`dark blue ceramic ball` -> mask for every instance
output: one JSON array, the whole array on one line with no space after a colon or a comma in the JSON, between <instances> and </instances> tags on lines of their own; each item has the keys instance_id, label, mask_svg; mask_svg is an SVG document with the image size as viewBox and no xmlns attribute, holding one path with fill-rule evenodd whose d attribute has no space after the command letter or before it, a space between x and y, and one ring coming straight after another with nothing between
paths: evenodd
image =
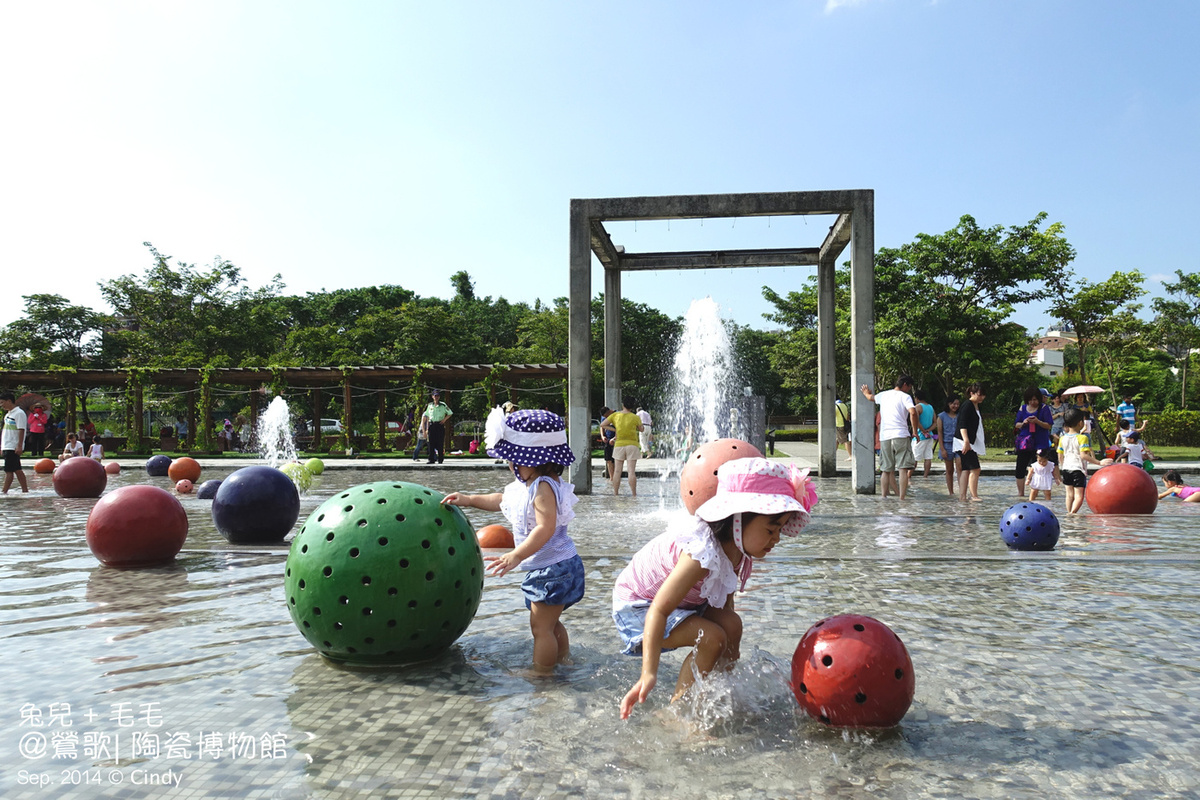
<instances>
[{"instance_id":1,"label":"dark blue ceramic ball","mask_svg":"<svg viewBox=\"0 0 1200 800\"><path fill-rule=\"evenodd\" d=\"M280 470L265 466L250 466L235 471L222 481L212 502L211 513L217 529L229 542L237 544L266 544L280 542L292 529L298 518L300 506L299 494L294 483Z\"/></svg>"},{"instance_id":2,"label":"dark blue ceramic ball","mask_svg":"<svg viewBox=\"0 0 1200 800\"><path fill-rule=\"evenodd\" d=\"M1060 535L1060 524L1054 513L1048 508L1040 504L1029 502L1022 502L1012 506L1005 511L1000 523L1000 533L1007 546L1011 549L1027 551L1052 550L1057 543Z\"/></svg>"},{"instance_id":3,"label":"dark blue ceramic ball","mask_svg":"<svg viewBox=\"0 0 1200 800\"><path fill-rule=\"evenodd\" d=\"M156 455L147 460L146 465L146 471L150 476L159 477L167 477L172 460L169 456L163 455Z\"/></svg>"}]
</instances>

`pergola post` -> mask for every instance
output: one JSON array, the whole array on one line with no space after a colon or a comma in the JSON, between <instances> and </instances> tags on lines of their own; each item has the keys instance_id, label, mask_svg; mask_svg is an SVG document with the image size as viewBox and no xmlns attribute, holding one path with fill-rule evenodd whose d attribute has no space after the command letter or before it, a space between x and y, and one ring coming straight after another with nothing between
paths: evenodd
<instances>
[{"instance_id":1,"label":"pergola post","mask_svg":"<svg viewBox=\"0 0 1200 800\"><path fill-rule=\"evenodd\" d=\"M873 197L873 193L857 198L852 214L850 241L851 267L851 380L853 445L852 483L857 494L875 494L874 403L862 395L861 386L868 383L876 392L882 387L874 386L875 353L874 348L874 234Z\"/></svg>"},{"instance_id":2,"label":"pergola post","mask_svg":"<svg viewBox=\"0 0 1200 800\"><path fill-rule=\"evenodd\" d=\"M323 443L323 437L321 427L322 404L320 387L316 387L312 390L313 418L312 447L314 451L319 451Z\"/></svg>"},{"instance_id":3,"label":"pergola post","mask_svg":"<svg viewBox=\"0 0 1200 800\"><path fill-rule=\"evenodd\" d=\"M187 440L187 447L190 449L195 449L197 440L196 437L196 393L194 389L187 392L187 427L188 431Z\"/></svg>"},{"instance_id":4,"label":"pergola post","mask_svg":"<svg viewBox=\"0 0 1200 800\"><path fill-rule=\"evenodd\" d=\"M382 451L387 449L386 444L387 415L386 412L386 394L383 389L376 390L377 398L378 422L378 447Z\"/></svg>"},{"instance_id":5,"label":"pergola post","mask_svg":"<svg viewBox=\"0 0 1200 800\"><path fill-rule=\"evenodd\" d=\"M346 444L345 450L348 454L353 448L353 416L351 386L349 377L344 377L343 382L342 390L343 396L343 417L345 420L345 429L343 432Z\"/></svg>"},{"instance_id":6,"label":"pergola post","mask_svg":"<svg viewBox=\"0 0 1200 800\"><path fill-rule=\"evenodd\" d=\"M570 206L569 253L569 333L570 347L568 361L568 429L569 445L577 460L569 467L569 479L574 485L577 494L590 494L592 490L590 400L591 368L591 251L587 202L573 199Z\"/></svg>"},{"instance_id":7,"label":"pergola post","mask_svg":"<svg viewBox=\"0 0 1200 800\"><path fill-rule=\"evenodd\" d=\"M604 390L605 404L615 410L621 410L621 377L622 373L621 352L622 335L620 322L622 309L621 298L621 274L618 267L605 268L604 277L605 286L604 299Z\"/></svg>"},{"instance_id":8,"label":"pergola post","mask_svg":"<svg viewBox=\"0 0 1200 800\"><path fill-rule=\"evenodd\" d=\"M836 476L837 444L835 425L834 400L836 396L835 314L836 258L827 256L822 258L818 266L817 283L818 334L817 349L817 363L818 459L818 475L822 477Z\"/></svg>"}]
</instances>

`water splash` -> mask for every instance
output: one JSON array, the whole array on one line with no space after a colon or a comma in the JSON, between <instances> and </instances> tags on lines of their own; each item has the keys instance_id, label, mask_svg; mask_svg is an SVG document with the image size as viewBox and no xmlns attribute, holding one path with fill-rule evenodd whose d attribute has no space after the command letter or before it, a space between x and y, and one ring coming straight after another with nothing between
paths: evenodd
<instances>
[{"instance_id":1,"label":"water splash","mask_svg":"<svg viewBox=\"0 0 1200 800\"><path fill-rule=\"evenodd\" d=\"M664 415L669 422L664 431L670 439L670 452L664 454L677 465L676 472L696 445L732 435L740 436L737 399L741 392L740 370L734 356L732 343L718 305L710 296L693 301L686 314L668 386Z\"/></svg>"},{"instance_id":2,"label":"water splash","mask_svg":"<svg viewBox=\"0 0 1200 800\"><path fill-rule=\"evenodd\" d=\"M255 432L259 450L267 464L272 467L278 467L282 464L298 461L298 456L292 432L289 407L282 396L277 396L271 402L257 423Z\"/></svg>"}]
</instances>

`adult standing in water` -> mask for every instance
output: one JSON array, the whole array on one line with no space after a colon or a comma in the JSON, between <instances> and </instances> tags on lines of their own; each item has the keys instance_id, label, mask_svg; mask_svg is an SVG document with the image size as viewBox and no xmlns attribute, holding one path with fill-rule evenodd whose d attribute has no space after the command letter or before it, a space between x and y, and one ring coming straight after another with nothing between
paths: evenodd
<instances>
[{"instance_id":1,"label":"adult standing in water","mask_svg":"<svg viewBox=\"0 0 1200 800\"><path fill-rule=\"evenodd\" d=\"M978 484L981 471L980 456L986 453L985 435L981 416L978 409L986 396L980 384L976 383L966 387L967 402L962 403L956 422L956 436L954 447L961 452L960 501L967 501L969 492L971 501L979 501Z\"/></svg>"},{"instance_id":2,"label":"adult standing in water","mask_svg":"<svg viewBox=\"0 0 1200 800\"><path fill-rule=\"evenodd\" d=\"M3 426L0 432L0 451L2 451L4 476L3 483L3 493L7 495L15 475L23 493L28 493L27 480L22 469L21 460L27 434L27 415L15 402L15 396L10 392L0 393L0 408L4 410Z\"/></svg>"},{"instance_id":3,"label":"adult standing in water","mask_svg":"<svg viewBox=\"0 0 1200 800\"><path fill-rule=\"evenodd\" d=\"M632 496L636 498L636 465L640 452L638 433L643 430L643 423L631 409L637 404L629 398L622 398L622 410L610 414L601 424L602 431L608 429L615 431L615 438L613 442L613 466L612 483L614 495L618 495L623 467L628 462L629 482Z\"/></svg>"},{"instance_id":4,"label":"adult standing in water","mask_svg":"<svg viewBox=\"0 0 1200 800\"><path fill-rule=\"evenodd\" d=\"M1038 451L1051 449L1050 432L1053 426L1053 414L1049 407L1042 402L1043 396L1039 387L1030 386L1024 393L1024 405L1017 411L1015 421L1015 447L1017 458L1015 473L1018 495L1025 497L1026 478L1029 466L1036 461Z\"/></svg>"},{"instance_id":5,"label":"adult standing in water","mask_svg":"<svg viewBox=\"0 0 1200 800\"><path fill-rule=\"evenodd\" d=\"M913 387L912 378L906 375L902 375L897 378L893 389L881 392L876 396L865 383L860 389L865 397L879 406L879 441L882 494L886 499L894 488L900 500L905 500L915 461L910 443L914 431L919 430L918 412L910 393ZM894 485L899 471L898 487Z\"/></svg>"},{"instance_id":6,"label":"adult standing in water","mask_svg":"<svg viewBox=\"0 0 1200 800\"><path fill-rule=\"evenodd\" d=\"M431 394L431 400L422 417L429 420L428 429L428 436L429 458L427 464L444 463L445 431L445 421L454 414L446 403L441 401L440 391L434 390Z\"/></svg>"}]
</instances>

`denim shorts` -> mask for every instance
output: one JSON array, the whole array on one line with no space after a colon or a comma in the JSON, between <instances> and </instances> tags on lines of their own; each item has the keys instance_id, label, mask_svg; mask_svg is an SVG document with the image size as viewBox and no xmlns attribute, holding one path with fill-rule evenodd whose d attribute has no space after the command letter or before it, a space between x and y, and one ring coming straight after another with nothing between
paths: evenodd
<instances>
[{"instance_id":1,"label":"denim shorts","mask_svg":"<svg viewBox=\"0 0 1200 800\"><path fill-rule=\"evenodd\" d=\"M636 601L614 609L612 615L623 645L622 653L626 655L641 655L646 615L651 605L651 601ZM708 607L708 602L691 609L677 608L668 615L664 632L664 640L681 623L690 616L704 613ZM669 650L675 648L663 648Z\"/></svg>"},{"instance_id":2,"label":"denim shorts","mask_svg":"<svg viewBox=\"0 0 1200 800\"><path fill-rule=\"evenodd\" d=\"M530 608L532 603L569 607L579 602L584 596L585 573L580 556L576 555L565 560L542 568L529 570L521 585L525 600L526 607Z\"/></svg>"}]
</instances>

